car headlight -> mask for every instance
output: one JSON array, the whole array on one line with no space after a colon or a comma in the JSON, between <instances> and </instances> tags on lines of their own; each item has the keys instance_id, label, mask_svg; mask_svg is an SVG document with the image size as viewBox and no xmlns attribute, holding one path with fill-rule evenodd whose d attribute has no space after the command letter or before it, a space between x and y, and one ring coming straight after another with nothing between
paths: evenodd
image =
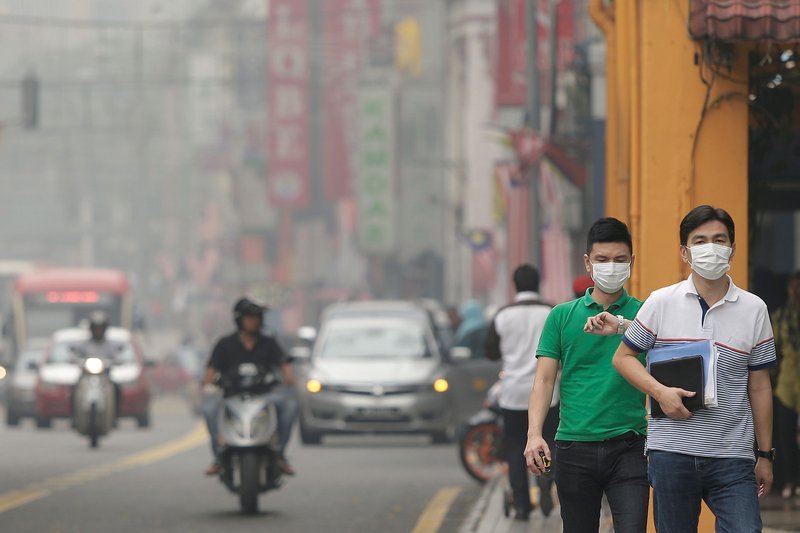
<instances>
[{"instance_id":1,"label":"car headlight","mask_svg":"<svg viewBox=\"0 0 800 533\"><path fill-rule=\"evenodd\" d=\"M306 383L306 390L313 394L319 393L322 389L322 385L320 381L315 379L309 379Z\"/></svg>"},{"instance_id":2,"label":"car headlight","mask_svg":"<svg viewBox=\"0 0 800 533\"><path fill-rule=\"evenodd\" d=\"M434 381L433 386L434 391L441 393L447 392L449 389L449 382L443 378L439 378Z\"/></svg>"}]
</instances>

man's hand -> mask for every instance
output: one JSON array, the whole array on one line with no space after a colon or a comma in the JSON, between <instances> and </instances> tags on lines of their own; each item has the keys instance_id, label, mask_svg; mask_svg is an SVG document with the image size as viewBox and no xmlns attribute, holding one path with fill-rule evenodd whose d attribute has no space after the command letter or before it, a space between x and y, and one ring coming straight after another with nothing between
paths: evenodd
<instances>
[{"instance_id":1,"label":"man's hand","mask_svg":"<svg viewBox=\"0 0 800 533\"><path fill-rule=\"evenodd\" d=\"M684 420L689 418L692 413L683 404L682 398L687 397L691 397L695 396L696 392L683 390L685 389L670 387L665 387L662 391L656 398L662 410L666 415L675 420Z\"/></svg>"},{"instance_id":2,"label":"man's hand","mask_svg":"<svg viewBox=\"0 0 800 533\"><path fill-rule=\"evenodd\" d=\"M528 439L524 454L528 468L533 474L538 475L544 474L544 466L540 456L540 452L543 452L548 461L552 460L549 447L544 439L540 436L529 436Z\"/></svg>"},{"instance_id":3,"label":"man's hand","mask_svg":"<svg viewBox=\"0 0 800 533\"><path fill-rule=\"evenodd\" d=\"M755 472L758 488L759 489L758 496L761 497L770 493L773 482L773 467L772 462L765 458L759 458L755 467Z\"/></svg>"},{"instance_id":4,"label":"man's hand","mask_svg":"<svg viewBox=\"0 0 800 533\"><path fill-rule=\"evenodd\" d=\"M588 318L584 327L584 332L593 334L609 336L618 334L619 321L616 316L606 311L604 311L596 315Z\"/></svg>"}]
</instances>

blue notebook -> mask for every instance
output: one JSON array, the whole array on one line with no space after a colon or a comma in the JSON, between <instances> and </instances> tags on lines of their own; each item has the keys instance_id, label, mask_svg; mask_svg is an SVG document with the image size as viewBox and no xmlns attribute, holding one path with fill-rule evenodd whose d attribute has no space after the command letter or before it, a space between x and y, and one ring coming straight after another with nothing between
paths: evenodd
<instances>
[{"instance_id":1,"label":"blue notebook","mask_svg":"<svg viewBox=\"0 0 800 533\"><path fill-rule=\"evenodd\" d=\"M717 407L716 369L717 365L717 351L713 340L703 340L665 346L652 349L647 352L647 370L651 371L650 365L653 363L696 356L701 356L703 360L704 398L703 406L708 407Z\"/></svg>"}]
</instances>

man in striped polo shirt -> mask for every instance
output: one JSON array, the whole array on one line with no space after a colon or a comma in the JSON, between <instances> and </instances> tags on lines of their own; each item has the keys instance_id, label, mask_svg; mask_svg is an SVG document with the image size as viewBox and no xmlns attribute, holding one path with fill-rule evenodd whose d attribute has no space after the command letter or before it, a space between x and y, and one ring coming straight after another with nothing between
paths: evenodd
<instances>
[{"instance_id":1,"label":"man in striped polo shirt","mask_svg":"<svg viewBox=\"0 0 800 533\"><path fill-rule=\"evenodd\" d=\"M758 497L769 492L772 481L772 393L768 371L777 361L767 307L760 298L735 286L727 274L735 247L734 221L725 210L702 204L687 214L680 225L681 258L690 265L693 271L688 280L654 291L642 306L633 322L625 322L626 332L613 358L613 367L629 382L658 401L667 417L649 419L647 448L649 461L648 472L653 491L656 529L668 533L697 532L701 500L705 501L716 517L716 531L755 532L762 529ZM681 399L696 393L663 386L649 374L638 358L639 354L655 347L706 339L714 340L718 351L717 382L718 406L701 409L691 414L684 406ZM590 320L586 328L607 334L616 322L615 317L603 315ZM752 446L757 441L757 462Z\"/></svg>"}]
</instances>

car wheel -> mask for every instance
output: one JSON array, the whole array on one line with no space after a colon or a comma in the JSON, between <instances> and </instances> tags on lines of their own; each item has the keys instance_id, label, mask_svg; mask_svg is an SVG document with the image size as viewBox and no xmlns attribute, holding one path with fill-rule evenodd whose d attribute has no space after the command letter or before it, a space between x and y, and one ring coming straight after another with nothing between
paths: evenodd
<instances>
[{"instance_id":1,"label":"car wheel","mask_svg":"<svg viewBox=\"0 0 800 533\"><path fill-rule=\"evenodd\" d=\"M301 440L304 445L317 445L321 444L323 433L309 429L306 427L301 418L299 425L300 434Z\"/></svg>"},{"instance_id":2,"label":"car wheel","mask_svg":"<svg viewBox=\"0 0 800 533\"><path fill-rule=\"evenodd\" d=\"M6 418L6 424L10 427L14 427L19 425L20 418L16 411L9 406L7 411Z\"/></svg>"},{"instance_id":3,"label":"car wheel","mask_svg":"<svg viewBox=\"0 0 800 533\"><path fill-rule=\"evenodd\" d=\"M51 418L43 417L40 416L36 418L36 427L39 428L51 428L52 426L52 420Z\"/></svg>"},{"instance_id":4,"label":"car wheel","mask_svg":"<svg viewBox=\"0 0 800 533\"><path fill-rule=\"evenodd\" d=\"M149 428L151 423L150 420L150 416L149 409L143 413L136 416L136 420L139 428Z\"/></svg>"}]
</instances>

